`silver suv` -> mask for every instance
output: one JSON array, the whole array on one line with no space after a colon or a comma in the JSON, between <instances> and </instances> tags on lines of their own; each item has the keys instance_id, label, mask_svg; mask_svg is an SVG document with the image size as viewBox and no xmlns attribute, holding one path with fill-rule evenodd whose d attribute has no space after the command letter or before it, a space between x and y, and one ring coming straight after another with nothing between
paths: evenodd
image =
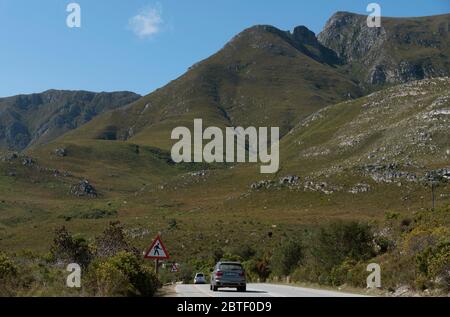
<instances>
[{"instance_id":1,"label":"silver suv","mask_svg":"<svg viewBox=\"0 0 450 317\"><path fill-rule=\"evenodd\" d=\"M245 272L240 262L227 262L218 262L215 267L212 273L211 278L211 283L210 288L212 291L216 291L220 288L237 288L237 292L246 292L246 277Z\"/></svg>"}]
</instances>

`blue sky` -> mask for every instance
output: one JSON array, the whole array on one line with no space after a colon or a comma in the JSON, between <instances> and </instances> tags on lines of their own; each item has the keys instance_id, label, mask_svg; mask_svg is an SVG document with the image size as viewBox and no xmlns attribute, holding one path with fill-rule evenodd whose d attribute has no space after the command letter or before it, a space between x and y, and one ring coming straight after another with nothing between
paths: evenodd
<instances>
[{"instance_id":1,"label":"blue sky","mask_svg":"<svg viewBox=\"0 0 450 317\"><path fill-rule=\"evenodd\" d=\"M96 91L130 90L142 94L146 94L174 79L185 72L189 66L219 50L228 40L245 28L257 24L271 24L282 29L290 30L299 25L305 25L317 33L321 30L327 19L336 11L346 11L365 13L366 6L371 2L380 3L384 16L418 16L450 13L450 0L375 0L371 1L353 0L162 0L155 1L143 0L41 0L37 1L23 0L0 0L0 96L39 92L49 89L80 89ZM75 1L81 5L81 28L70 29L66 25L66 5Z\"/></svg>"}]
</instances>

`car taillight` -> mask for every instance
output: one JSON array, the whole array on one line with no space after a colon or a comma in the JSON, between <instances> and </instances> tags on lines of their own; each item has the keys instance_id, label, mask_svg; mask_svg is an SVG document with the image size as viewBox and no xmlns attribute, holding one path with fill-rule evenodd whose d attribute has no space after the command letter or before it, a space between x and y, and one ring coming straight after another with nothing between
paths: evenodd
<instances>
[{"instance_id":1,"label":"car taillight","mask_svg":"<svg viewBox=\"0 0 450 317\"><path fill-rule=\"evenodd\" d=\"M217 271L219 272L216 272L215 276L216 274L216 277L222 277L223 276L223 272Z\"/></svg>"},{"instance_id":2,"label":"car taillight","mask_svg":"<svg viewBox=\"0 0 450 317\"><path fill-rule=\"evenodd\" d=\"M241 273L239 274L241 277L245 277L245 272L241 271L243 272L239 272Z\"/></svg>"}]
</instances>

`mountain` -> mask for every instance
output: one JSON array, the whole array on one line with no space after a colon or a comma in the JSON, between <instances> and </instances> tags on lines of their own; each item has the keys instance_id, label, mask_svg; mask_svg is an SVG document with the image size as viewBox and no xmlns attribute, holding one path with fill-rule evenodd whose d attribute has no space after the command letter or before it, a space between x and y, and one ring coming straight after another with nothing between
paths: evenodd
<instances>
[{"instance_id":1,"label":"mountain","mask_svg":"<svg viewBox=\"0 0 450 317\"><path fill-rule=\"evenodd\" d=\"M283 135L290 131L300 120L324 107L344 100L362 96L363 92L371 92L387 84L403 83L419 79L450 75L450 56L449 35L450 15L415 18L382 18L382 28L367 28L366 23L367 16L344 12L339 12L331 17L318 37L304 26L297 27L291 32L264 25L255 26L241 32L213 56L191 67L187 73L160 89L138 100L138 96L131 93L96 94L85 92L50 91L40 94L18 96L0 99L0 147L19 150L51 141L89 121L97 115L110 110L117 110L98 117L92 123L65 136L64 140L126 140L136 144L156 146L166 149L170 147L170 132L175 126L191 125L194 118L202 117L206 123L221 126L280 126ZM130 103L134 104L122 109L116 109Z\"/></svg>"},{"instance_id":2,"label":"mountain","mask_svg":"<svg viewBox=\"0 0 450 317\"><path fill-rule=\"evenodd\" d=\"M12 150L22 150L28 147L48 143L67 132L80 126L89 121L97 115L109 110L115 109L137 100L140 96L130 92L96 93L84 91L72 91L51 90L41 93L22 95L4 98L0 98L0 148Z\"/></svg>"},{"instance_id":3,"label":"mountain","mask_svg":"<svg viewBox=\"0 0 450 317\"><path fill-rule=\"evenodd\" d=\"M265 25L252 27L239 34L214 55L193 66L183 75L162 88L125 106L100 114L87 123L62 135L51 142L30 147L19 156L0 155L0 246L6 248L21 246L44 249L51 230L57 225L67 225L74 231L89 237L98 232L113 218L125 223L130 233L143 248L152 235L162 231L174 248L174 255L203 255L205 240L210 248L237 245L243 241L262 242L271 233L280 238L290 236L312 224L322 224L334 219L357 220L380 220L389 212L398 213L406 219L413 212L430 206L429 180L448 177L449 147L450 80L446 77L413 80L415 75L392 77L384 82L372 81L370 64L392 66L390 72L398 72L397 60L417 64L420 58L430 56L433 68L422 77L433 77L445 72L447 49L441 36L429 34L432 25L440 25L446 16L404 19L383 19L383 30L365 30L359 15L339 13L332 18L318 38L304 26L289 32ZM277 174L263 175L259 173L259 164L174 164L170 158L171 130L178 126L191 126L194 118L202 118L205 126L280 126L283 137L280 144L280 169ZM444 182L436 186L437 205L442 206L450 203L449 184ZM386 40L370 46L360 37L363 32L386 32ZM407 46L402 39L411 29L418 34L411 37ZM442 39L438 46L424 39L429 37ZM55 149L65 149L64 155L55 154ZM356 19L354 23L344 23L346 19ZM354 43L346 36L355 36Z\"/></svg>"},{"instance_id":4,"label":"mountain","mask_svg":"<svg viewBox=\"0 0 450 317\"><path fill-rule=\"evenodd\" d=\"M450 14L437 16L416 18L382 18L382 28L367 28L365 16L340 11L329 19L324 29L318 36L303 26L296 27L292 32L280 30L272 26L258 25L245 30L236 36L217 53L192 67L182 76L160 89L142 98L128 107L100 116L84 127L64 136L63 141L98 140L122 140L137 144L154 146L168 150L172 144L170 133L173 128L179 126L191 126L194 118L203 118L205 125L226 126L280 126L282 136L287 133L300 121L309 115L329 105L356 98L386 86L421 79L450 75L450 51L448 29Z\"/></svg>"},{"instance_id":5,"label":"mountain","mask_svg":"<svg viewBox=\"0 0 450 317\"><path fill-rule=\"evenodd\" d=\"M435 16L411 18L396 18L382 17L380 28L367 28L367 16L344 12L338 12L331 17L323 30L318 36L319 43L334 51L341 60L346 65L350 75L368 86L400 83L427 78L450 75L450 14Z\"/></svg>"},{"instance_id":6,"label":"mountain","mask_svg":"<svg viewBox=\"0 0 450 317\"><path fill-rule=\"evenodd\" d=\"M298 27L292 32L282 31L274 27L261 25L250 28L237 35L217 53L205 60L191 67L184 75L158 90L146 96L129 106L98 117L89 124L71 134L65 136L65 140L95 139L124 140L143 145L150 145L168 149L170 145L170 133L173 128L179 126L191 126L194 118L203 118L204 124L219 126L279 126L282 134L286 134L299 120L328 105L362 95L359 86L340 71L336 54L319 43L314 34L305 27Z\"/></svg>"},{"instance_id":7,"label":"mountain","mask_svg":"<svg viewBox=\"0 0 450 317\"><path fill-rule=\"evenodd\" d=\"M427 185L432 174L449 177L449 151L450 78L437 78L394 86L357 99L331 105L303 119L281 140L280 149L281 168L277 174L263 175L259 173L259 164L219 165L193 164L189 166L173 164L167 151L120 140L66 140L66 136L49 144L34 148L19 156L5 155L0 157L0 247L7 249L27 248L45 251L51 240L49 233L57 226L64 225L87 237L100 232L111 220L119 220L126 225L129 233L143 249L152 235L162 231L173 249L174 256L200 254L221 245L235 245L243 241L257 243L271 231L279 238L285 233L291 236L306 226L321 224L337 219L377 221L384 218L387 212L399 214L400 219L407 218L415 211L431 206L431 190ZM436 206L447 206L450 202L449 183L441 182L436 188ZM67 150L65 156L54 155L55 147L63 147ZM174 218L177 224L176 229L169 229L168 225Z\"/></svg>"},{"instance_id":8,"label":"mountain","mask_svg":"<svg viewBox=\"0 0 450 317\"><path fill-rule=\"evenodd\" d=\"M431 170L442 168L449 168L450 152L450 78L445 77L411 82L391 87L358 99L341 103L322 109L303 121L282 140L282 160L287 170L305 172L305 170L325 175L342 173L346 171L361 172L377 181L389 183L402 182L417 182Z\"/></svg>"}]
</instances>

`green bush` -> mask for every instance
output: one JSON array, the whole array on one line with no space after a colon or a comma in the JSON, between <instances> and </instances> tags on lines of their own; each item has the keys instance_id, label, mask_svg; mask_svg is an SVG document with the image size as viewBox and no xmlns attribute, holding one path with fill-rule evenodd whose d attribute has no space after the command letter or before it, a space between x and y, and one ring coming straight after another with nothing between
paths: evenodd
<instances>
[{"instance_id":1,"label":"green bush","mask_svg":"<svg viewBox=\"0 0 450 317\"><path fill-rule=\"evenodd\" d=\"M55 236L53 240L53 244L50 249L51 257L53 261L58 262L62 262L66 264L71 263L77 263L83 267L87 267L92 259L92 254L89 247L87 243L84 239L80 238L73 238L64 226L55 231Z\"/></svg>"},{"instance_id":2,"label":"green bush","mask_svg":"<svg viewBox=\"0 0 450 317\"><path fill-rule=\"evenodd\" d=\"M110 222L109 226L105 229L103 233L95 239L95 255L98 257L110 257L114 256L120 252L123 251L139 255L139 251L131 246L128 242L125 236L124 227L117 220L116 222Z\"/></svg>"},{"instance_id":3,"label":"green bush","mask_svg":"<svg viewBox=\"0 0 450 317\"><path fill-rule=\"evenodd\" d=\"M236 254L231 254L233 253L226 252L220 260L221 261L232 261L241 262L243 260L242 257Z\"/></svg>"},{"instance_id":4,"label":"green bush","mask_svg":"<svg viewBox=\"0 0 450 317\"><path fill-rule=\"evenodd\" d=\"M238 256L240 258L245 261L250 259L255 256L256 252L256 250L251 246L247 244L243 244L234 248L231 253Z\"/></svg>"},{"instance_id":5,"label":"green bush","mask_svg":"<svg viewBox=\"0 0 450 317\"><path fill-rule=\"evenodd\" d=\"M195 273L195 269L193 265L191 264L183 264L181 267L179 276L180 276L181 281L186 284L194 283L193 282L193 281Z\"/></svg>"},{"instance_id":6,"label":"green bush","mask_svg":"<svg viewBox=\"0 0 450 317\"><path fill-rule=\"evenodd\" d=\"M125 252L121 252L114 257L110 259L111 263L126 276L135 289L135 292L131 295L148 296L153 296L156 292L159 286L159 282L156 276L150 268L143 265L141 261L133 254Z\"/></svg>"},{"instance_id":7,"label":"green bush","mask_svg":"<svg viewBox=\"0 0 450 317\"><path fill-rule=\"evenodd\" d=\"M94 291L94 295L103 297L126 296L134 291L134 289L127 276L114 265L110 262L100 262L92 265L89 272L88 277L88 285L89 289Z\"/></svg>"},{"instance_id":8,"label":"green bush","mask_svg":"<svg viewBox=\"0 0 450 317\"><path fill-rule=\"evenodd\" d=\"M0 252L0 280L3 279L16 276L18 272L18 268L17 267L14 263L7 255L2 252Z\"/></svg>"},{"instance_id":9,"label":"green bush","mask_svg":"<svg viewBox=\"0 0 450 317\"><path fill-rule=\"evenodd\" d=\"M376 246L380 251L388 248L382 240L379 246L369 225L355 222L344 223L338 222L319 228L318 231L307 238L304 250L299 246L292 245L286 250L280 249L287 257L284 264L280 265L280 261L273 263L273 269L276 274L292 272L292 281L303 282L310 282L331 285L335 285L350 284L356 286L363 286L365 282L363 263L376 255ZM301 254L301 257L297 259L293 258L293 254Z\"/></svg>"},{"instance_id":10,"label":"green bush","mask_svg":"<svg viewBox=\"0 0 450 317\"><path fill-rule=\"evenodd\" d=\"M161 284L151 269L143 265L142 261L133 254L125 252L119 252L116 256L100 261L94 262L89 269L88 280L88 286L94 290L95 295L102 296L143 296L150 297L154 295Z\"/></svg>"},{"instance_id":11,"label":"green bush","mask_svg":"<svg viewBox=\"0 0 450 317\"><path fill-rule=\"evenodd\" d=\"M299 241L293 240L289 240L277 248L274 252L271 262L271 268L274 275L281 276L286 276L291 274L295 268L299 266L304 258L304 249L302 245Z\"/></svg>"},{"instance_id":12,"label":"green bush","mask_svg":"<svg viewBox=\"0 0 450 317\"><path fill-rule=\"evenodd\" d=\"M312 247L312 252L319 265L330 273L334 266L339 266L345 260L363 261L374 257L376 254L374 247L374 236L370 227L368 224L361 224L357 222L352 222L348 223L334 223L327 227L321 229L317 238Z\"/></svg>"},{"instance_id":13,"label":"green bush","mask_svg":"<svg viewBox=\"0 0 450 317\"><path fill-rule=\"evenodd\" d=\"M259 280L264 282L270 276L271 272L270 267L270 263L268 257L264 256L261 258L253 258L247 261L243 262L243 265L247 275L248 280L251 281L255 281Z\"/></svg>"},{"instance_id":14,"label":"green bush","mask_svg":"<svg viewBox=\"0 0 450 317\"><path fill-rule=\"evenodd\" d=\"M317 266L313 265L307 263L307 264L301 266L295 269L291 276L291 280L294 282L304 282L319 283L320 279L320 272L316 270Z\"/></svg>"},{"instance_id":15,"label":"green bush","mask_svg":"<svg viewBox=\"0 0 450 317\"><path fill-rule=\"evenodd\" d=\"M439 287L449 291L450 289L450 243L443 243L435 247L429 247L415 257L418 275L416 279L416 285L420 288L428 288L430 285L435 284Z\"/></svg>"},{"instance_id":16,"label":"green bush","mask_svg":"<svg viewBox=\"0 0 450 317\"><path fill-rule=\"evenodd\" d=\"M334 267L331 271L329 280L329 284L334 286L338 286L346 284L356 287L365 287L366 283L367 276L366 267L367 267L364 263L360 262L356 262L355 260L348 259L343 261L340 265Z\"/></svg>"},{"instance_id":17,"label":"green bush","mask_svg":"<svg viewBox=\"0 0 450 317\"><path fill-rule=\"evenodd\" d=\"M18 273L18 268L14 262L4 253L0 251L0 296L2 297L11 296L15 296L16 294L17 281L16 281Z\"/></svg>"}]
</instances>

